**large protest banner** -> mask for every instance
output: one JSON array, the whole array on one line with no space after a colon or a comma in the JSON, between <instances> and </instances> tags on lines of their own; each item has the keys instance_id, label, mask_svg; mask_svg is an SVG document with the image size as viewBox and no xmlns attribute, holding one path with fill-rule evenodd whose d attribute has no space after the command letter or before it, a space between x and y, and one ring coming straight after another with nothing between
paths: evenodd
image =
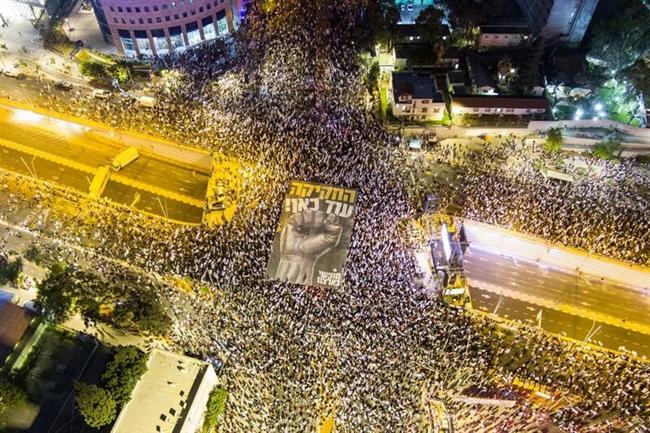
<instances>
[{"instance_id":1,"label":"large protest banner","mask_svg":"<svg viewBox=\"0 0 650 433\"><path fill-rule=\"evenodd\" d=\"M285 197L284 205L276 232L271 256L267 268L267 278L300 284L325 287L339 287L342 283L342 273L352 232L356 201L356 190L320 184L296 181L291 181L289 190Z\"/></svg>"}]
</instances>

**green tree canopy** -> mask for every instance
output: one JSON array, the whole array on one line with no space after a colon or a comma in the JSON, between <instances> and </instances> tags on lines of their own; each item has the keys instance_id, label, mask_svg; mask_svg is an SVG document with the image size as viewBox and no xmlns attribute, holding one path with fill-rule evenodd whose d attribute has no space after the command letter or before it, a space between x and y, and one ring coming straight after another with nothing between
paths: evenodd
<instances>
[{"instance_id":1,"label":"green tree canopy","mask_svg":"<svg viewBox=\"0 0 650 433\"><path fill-rule=\"evenodd\" d=\"M130 400L132 392L142 375L147 369L148 355L133 346L118 347L112 359L107 365L106 370L102 377L102 380L105 386L111 393L117 404L120 408Z\"/></svg>"},{"instance_id":2,"label":"green tree canopy","mask_svg":"<svg viewBox=\"0 0 650 433\"><path fill-rule=\"evenodd\" d=\"M94 428L98 428L110 424L116 418L116 402L108 391L95 385L90 385L78 382L75 385L76 394L75 399L76 406L87 425Z\"/></svg>"},{"instance_id":3,"label":"green tree canopy","mask_svg":"<svg viewBox=\"0 0 650 433\"><path fill-rule=\"evenodd\" d=\"M416 20L416 29L418 33L424 41L433 43L441 40L446 31L446 27L442 22L444 15L443 11L433 6L429 6L421 11Z\"/></svg>"},{"instance_id":4,"label":"green tree canopy","mask_svg":"<svg viewBox=\"0 0 650 433\"><path fill-rule=\"evenodd\" d=\"M58 262L49 266L47 277L37 285L38 292L35 301L35 303L47 320L55 324L63 323L69 317L72 306L75 299L75 284L72 270L66 263Z\"/></svg>"},{"instance_id":5,"label":"green tree canopy","mask_svg":"<svg viewBox=\"0 0 650 433\"><path fill-rule=\"evenodd\" d=\"M639 59L633 64L620 72L620 74L623 78L627 79L632 87L647 97L645 98L650 98L650 55L647 58Z\"/></svg>"},{"instance_id":6,"label":"green tree canopy","mask_svg":"<svg viewBox=\"0 0 650 433\"><path fill-rule=\"evenodd\" d=\"M0 263L0 285L10 284L12 285L16 285L17 279L23 268L22 259L18 258L12 261L7 260L6 263L3 259Z\"/></svg>"},{"instance_id":7,"label":"green tree canopy","mask_svg":"<svg viewBox=\"0 0 650 433\"><path fill-rule=\"evenodd\" d=\"M396 36L398 23L400 19L400 11L393 0L369 0L368 5L368 19L372 33L376 42L382 43L387 46L391 46Z\"/></svg>"},{"instance_id":8,"label":"green tree canopy","mask_svg":"<svg viewBox=\"0 0 650 433\"><path fill-rule=\"evenodd\" d=\"M106 78L108 75L106 68L103 64L93 60L85 60L80 63L80 71L82 74L91 78L98 79Z\"/></svg>"},{"instance_id":9,"label":"green tree canopy","mask_svg":"<svg viewBox=\"0 0 650 433\"><path fill-rule=\"evenodd\" d=\"M228 392L222 388L214 388L210 394L206 409L205 420L205 424L208 429L211 429L217 426L221 417L225 411L226 402L228 397Z\"/></svg>"},{"instance_id":10,"label":"green tree canopy","mask_svg":"<svg viewBox=\"0 0 650 433\"><path fill-rule=\"evenodd\" d=\"M602 62L614 74L632 65L639 59L648 55L650 48L650 12L639 0L623 0L617 8L619 15L595 25L592 32L591 47L589 56Z\"/></svg>"},{"instance_id":11,"label":"green tree canopy","mask_svg":"<svg viewBox=\"0 0 650 433\"><path fill-rule=\"evenodd\" d=\"M525 51L524 57L515 80L515 88L522 93L528 93L537 85L542 83L542 69L545 47L541 38L537 38Z\"/></svg>"},{"instance_id":12,"label":"green tree canopy","mask_svg":"<svg viewBox=\"0 0 650 433\"><path fill-rule=\"evenodd\" d=\"M506 0L486 0L479 2L475 0L445 0L445 3L451 11L451 19L454 24L468 30L482 22L494 17L501 13L508 4Z\"/></svg>"},{"instance_id":13,"label":"green tree canopy","mask_svg":"<svg viewBox=\"0 0 650 433\"><path fill-rule=\"evenodd\" d=\"M23 402L26 401L27 397L23 391L5 376L0 376L0 431L3 425L2 422L4 413L10 408Z\"/></svg>"},{"instance_id":14,"label":"green tree canopy","mask_svg":"<svg viewBox=\"0 0 650 433\"><path fill-rule=\"evenodd\" d=\"M562 135L562 128L550 128L546 133L546 138L545 147L547 151L552 152L557 152L561 151L563 143L564 143L564 139Z\"/></svg>"}]
</instances>

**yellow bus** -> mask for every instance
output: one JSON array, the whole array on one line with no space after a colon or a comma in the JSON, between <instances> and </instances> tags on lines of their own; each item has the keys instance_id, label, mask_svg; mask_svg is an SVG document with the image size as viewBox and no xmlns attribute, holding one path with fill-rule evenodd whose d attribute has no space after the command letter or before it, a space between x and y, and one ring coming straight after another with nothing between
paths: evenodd
<instances>
[{"instance_id":1,"label":"yellow bus","mask_svg":"<svg viewBox=\"0 0 650 433\"><path fill-rule=\"evenodd\" d=\"M90 185L89 189L89 193L90 197L95 198L99 198L102 194L110 178L110 171L108 166L101 166L97 171Z\"/></svg>"},{"instance_id":2,"label":"yellow bus","mask_svg":"<svg viewBox=\"0 0 650 433\"><path fill-rule=\"evenodd\" d=\"M129 147L116 156L112 162L112 166L114 170L118 171L124 168L135 160L139 157L139 153L136 147Z\"/></svg>"}]
</instances>

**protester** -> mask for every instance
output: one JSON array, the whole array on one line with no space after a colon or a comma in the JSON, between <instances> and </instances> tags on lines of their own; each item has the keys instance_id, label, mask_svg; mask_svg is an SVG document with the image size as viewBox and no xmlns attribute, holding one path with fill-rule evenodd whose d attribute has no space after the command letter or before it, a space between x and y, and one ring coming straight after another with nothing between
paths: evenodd
<instances>
[{"instance_id":1,"label":"protester","mask_svg":"<svg viewBox=\"0 0 650 433\"><path fill-rule=\"evenodd\" d=\"M362 104L364 92L354 36L361 14L356 0L342 0L307 9L293 0L281 1L267 16L253 8L247 23L234 41L157 59L154 68L178 71L153 82L149 90L156 98L156 107L144 109L129 99L93 101L80 96L73 104L44 92L48 107L142 132L154 132L182 144L201 147L235 158L251 168L251 176L245 179L233 219L216 228L180 226L45 187L3 176L1 216L99 255L114 258L151 273L188 276L209 288L209 296L188 296L166 286L162 289L175 318L171 339L177 349L198 356L217 356L226 363L220 377L230 396L221 429L231 433L312 431L318 417L334 408L339 429L346 432L417 432L431 420L423 394L446 401L460 432L534 432L539 421L547 416L569 432L588 432L602 419L625 424L630 432L641 432L649 423L650 367L622 355L591 352L523 325L513 336L489 321L450 307L415 288L418 272L412 252L396 230L399 222L416 214L417 194L408 188L406 154L398 148L399 138L387 133ZM462 181L448 188L445 203L463 197L463 215L528 231L556 240L639 262L648 261L648 203L607 202L609 190L618 200L633 191L634 183L588 193L588 185L560 186L531 173L517 180L495 168L457 161ZM266 280L265 272L283 198L291 178L357 188L357 213L341 289L325 290ZM559 408L549 412L514 394L509 383L515 376L537 382L565 397ZM453 402L467 388L500 389L499 397L518 399L514 408L504 409ZM631 164L612 165L605 179L624 177ZM506 149L496 148L481 156L490 164L498 160ZM63 197L80 211L73 215L56 207ZM443 147L430 155L431 160L450 161ZM602 247L597 239L600 232L612 236ZM633 247L634 235L641 241Z\"/></svg>"}]
</instances>

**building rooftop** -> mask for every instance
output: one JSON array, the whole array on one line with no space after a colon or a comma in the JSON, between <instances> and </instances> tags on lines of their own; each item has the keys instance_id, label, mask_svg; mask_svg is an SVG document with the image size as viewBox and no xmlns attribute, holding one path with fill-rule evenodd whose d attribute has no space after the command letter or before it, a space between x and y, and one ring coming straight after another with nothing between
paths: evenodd
<instances>
[{"instance_id":1,"label":"building rooftop","mask_svg":"<svg viewBox=\"0 0 650 433\"><path fill-rule=\"evenodd\" d=\"M0 299L0 366L4 363L5 359L9 356L26 331L33 317L23 308L5 299Z\"/></svg>"},{"instance_id":2,"label":"building rooftop","mask_svg":"<svg viewBox=\"0 0 650 433\"><path fill-rule=\"evenodd\" d=\"M112 433L175 433L184 431L183 427L189 410L206 373L211 366L205 362L185 356L159 350L153 350L150 355L147 366L147 370L140 379L133 392L129 402L122 410L112 429Z\"/></svg>"},{"instance_id":3,"label":"building rooftop","mask_svg":"<svg viewBox=\"0 0 650 433\"><path fill-rule=\"evenodd\" d=\"M459 106L474 108L513 108L548 109L548 101L546 97L504 96L473 95L469 96L454 97L452 103Z\"/></svg>"},{"instance_id":4,"label":"building rooftop","mask_svg":"<svg viewBox=\"0 0 650 433\"><path fill-rule=\"evenodd\" d=\"M402 72L392 74L394 100L398 102L402 96L409 96L414 99L423 99L442 100L442 96L437 90L433 75L429 73Z\"/></svg>"},{"instance_id":5,"label":"building rooftop","mask_svg":"<svg viewBox=\"0 0 650 433\"><path fill-rule=\"evenodd\" d=\"M528 34L530 33L527 27L513 26L503 26L485 25L480 26L480 30L482 34L488 33L505 34Z\"/></svg>"},{"instance_id":6,"label":"building rooftop","mask_svg":"<svg viewBox=\"0 0 650 433\"><path fill-rule=\"evenodd\" d=\"M485 57L474 52L468 52L467 57L468 66L471 72L471 76L476 87L481 87L488 86L496 88L497 82L495 78L491 75L485 62Z\"/></svg>"}]
</instances>

